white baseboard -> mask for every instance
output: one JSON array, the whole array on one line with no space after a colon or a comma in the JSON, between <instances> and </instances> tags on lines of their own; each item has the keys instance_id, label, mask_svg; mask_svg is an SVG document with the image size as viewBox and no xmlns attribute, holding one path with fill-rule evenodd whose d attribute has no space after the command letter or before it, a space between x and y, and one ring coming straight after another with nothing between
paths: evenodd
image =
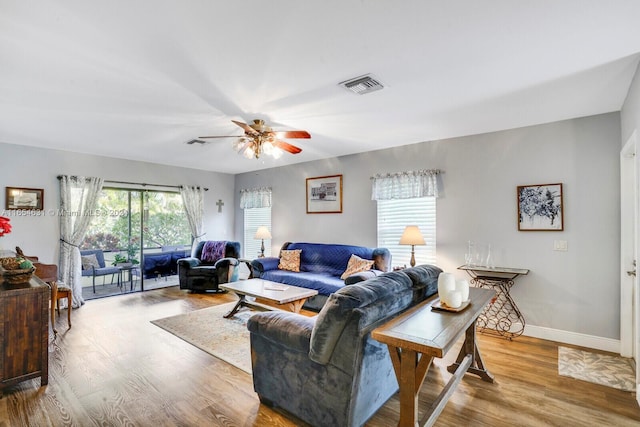
<instances>
[{"instance_id":1,"label":"white baseboard","mask_svg":"<svg viewBox=\"0 0 640 427\"><path fill-rule=\"evenodd\" d=\"M613 339L594 336L572 332L530 325L526 325L523 335L547 340L589 348L620 354L620 340Z\"/></svg>"}]
</instances>

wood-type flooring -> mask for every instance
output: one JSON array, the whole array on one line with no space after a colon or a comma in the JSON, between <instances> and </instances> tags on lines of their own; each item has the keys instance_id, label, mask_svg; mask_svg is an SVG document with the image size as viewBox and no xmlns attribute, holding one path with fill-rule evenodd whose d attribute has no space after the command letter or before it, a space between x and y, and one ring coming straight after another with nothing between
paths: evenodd
<instances>
[{"instance_id":1,"label":"wood-type flooring","mask_svg":"<svg viewBox=\"0 0 640 427\"><path fill-rule=\"evenodd\" d=\"M59 332L57 340L50 339L49 386L39 388L39 379L26 381L6 391L0 402L0 427L37 426L291 426L305 425L301 421L261 404L253 390L251 376L151 324L152 320L235 300L231 294L213 295L191 294L174 287L89 301L81 308L73 310L73 328L67 331L65 312L56 324ZM495 384L487 383L469 374L462 380L435 426L640 426L640 409L635 400L635 394L559 376L557 372L557 343L524 337L511 341L479 334L479 346L486 365L496 378ZM457 356L458 345L445 358L434 361L420 395L421 408L426 408L436 397L450 376L445 367ZM397 423L399 405L397 395L389 400L366 425L371 426L393 426Z\"/></svg>"}]
</instances>

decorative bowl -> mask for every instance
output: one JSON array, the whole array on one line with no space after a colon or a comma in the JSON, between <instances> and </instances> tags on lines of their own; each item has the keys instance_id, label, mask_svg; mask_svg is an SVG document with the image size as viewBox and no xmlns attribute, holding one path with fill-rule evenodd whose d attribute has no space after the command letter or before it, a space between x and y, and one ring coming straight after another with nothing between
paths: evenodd
<instances>
[{"instance_id":1,"label":"decorative bowl","mask_svg":"<svg viewBox=\"0 0 640 427\"><path fill-rule=\"evenodd\" d=\"M0 266L6 270L11 270L18 269L20 264L23 260L23 258L15 257L2 257L4 258L0 258Z\"/></svg>"},{"instance_id":2,"label":"decorative bowl","mask_svg":"<svg viewBox=\"0 0 640 427\"><path fill-rule=\"evenodd\" d=\"M27 269L18 269L10 270L2 269L1 272L2 277L6 283L11 284L20 284L28 282L32 277L35 267Z\"/></svg>"}]
</instances>

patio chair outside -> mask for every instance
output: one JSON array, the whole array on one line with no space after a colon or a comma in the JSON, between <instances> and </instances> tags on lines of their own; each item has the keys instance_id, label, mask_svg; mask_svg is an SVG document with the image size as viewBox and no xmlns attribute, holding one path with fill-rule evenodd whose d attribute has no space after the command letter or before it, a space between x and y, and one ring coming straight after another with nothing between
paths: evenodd
<instances>
[{"instance_id":1,"label":"patio chair outside","mask_svg":"<svg viewBox=\"0 0 640 427\"><path fill-rule=\"evenodd\" d=\"M84 250L80 251L83 262L82 276L92 277L93 291L95 294L95 278L99 276L104 276L111 274L111 284L115 275L119 274L120 269L114 266L106 266L103 251L101 250ZM92 255L95 255L95 259L97 262L97 266L91 263L93 258ZM103 278L103 285L104 283L104 277Z\"/></svg>"}]
</instances>

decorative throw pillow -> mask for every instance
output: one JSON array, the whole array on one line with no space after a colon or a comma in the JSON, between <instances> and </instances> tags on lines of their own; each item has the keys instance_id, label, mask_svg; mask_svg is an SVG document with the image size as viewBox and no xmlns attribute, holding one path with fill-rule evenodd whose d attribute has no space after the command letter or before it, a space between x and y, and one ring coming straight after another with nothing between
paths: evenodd
<instances>
[{"instance_id":1,"label":"decorative throw pillow","mask_svg":"<svg viewBox=\"0 0 640 427\"><path fill-rule=\"evenodd\" d=\"M89 254L91 255L81 256L82 269L85 270L89 270L93 267L97 268L101 268L95 254Z\"/></svg>"},{"instance_id":2,"label":"decorative throw pillow","mask_svg":"<svg viewBox=\"0 0 640 427\"><path fill-rule=\"evenodd\" d=\"M369 260L363 259L354 254L352 254L348 262L345 272L339 277L343 280L352 275L356 273L363 272L371 269L374 263L374 260Z\"/></svg>"},{"instance_id":3,"label":"decorative throw pillow","mask_svg":"<svg viewBox=\"0 0 640 427\"><path fill-rule=\"evenodd\" d=\"M221 259L225 256L226 241L206 241L203 246L202 251L200 258L202 262L203 261L209 263L214 263Z\"/></svg>"},{"instance_id":4,"label":"decorative throw pillow","mask_svg":"<svg viewBox=\"0 0 640 427\"><path fill-rule=\"evenodd\" d=\"M278 268L282 270L286 270L296 272L300 272L300 255L302 251L300 248L295 250L282 250L280 253L280 260Z\"/></svg>"}]
</instances>

